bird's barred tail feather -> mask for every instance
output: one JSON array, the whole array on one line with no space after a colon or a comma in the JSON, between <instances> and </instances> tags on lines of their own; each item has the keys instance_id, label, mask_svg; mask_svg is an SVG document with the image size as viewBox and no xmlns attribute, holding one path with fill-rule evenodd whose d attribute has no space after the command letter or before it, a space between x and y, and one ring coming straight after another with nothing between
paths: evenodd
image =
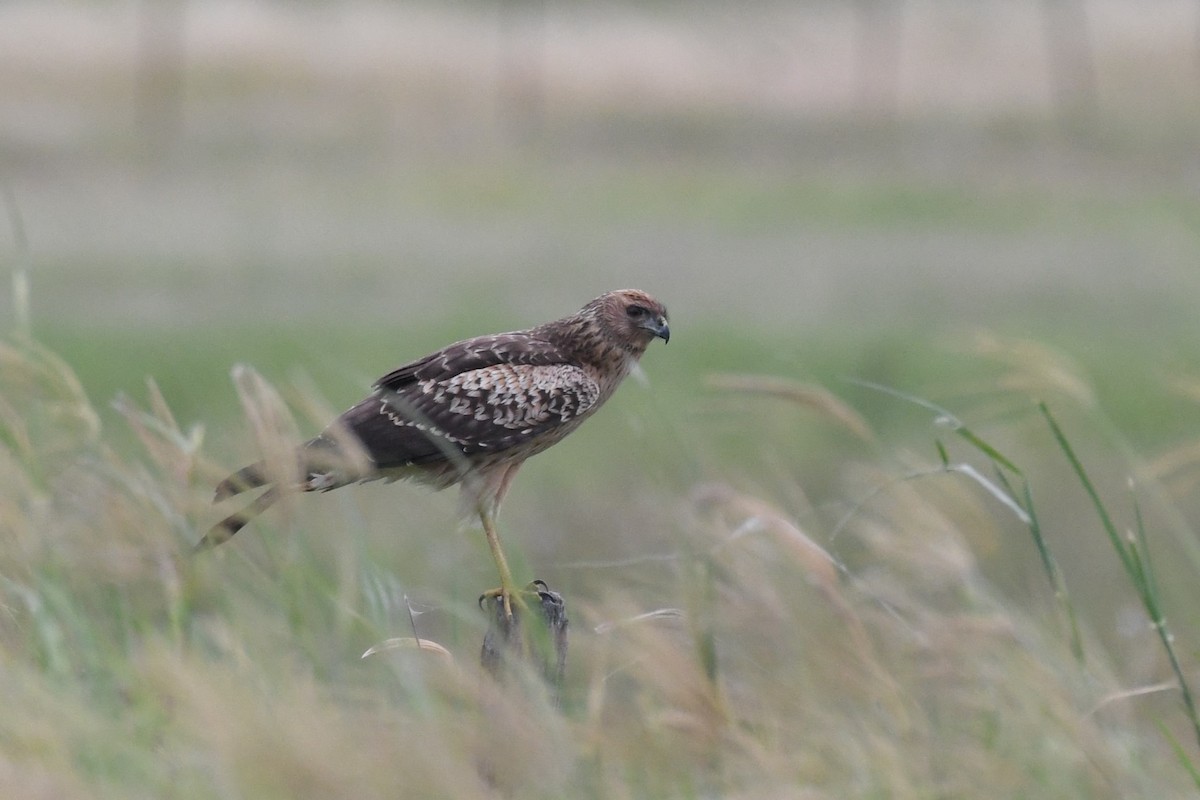
<instances>
[{"instance_id":1,"label":"bird's barred tail feather","mask_svg":"<svg viewBox=\"0 0 1200 800\"><path fill-rule=\"evenodd\" d=\"M271 486L244 509L227 517L215 525L195 546L193 551L198 552L218 546L231 538L247 524L277 501L280 495L277 487Z\"/></svg>"},{"instance_id":2,"label":"bird's barred tail feather","mask_svg":"<svg viewBox=\"0 0 1200 800\"><path fill-rule=\"evenodd\" d=\"M277 487L271 486L243 510L231 515L215 525L194 547L194 552L209 549L223 543L232 537L255 517L264 511L279 498ZM214 502L219 502L250 490L268 485L270 481L265 475L265 466L262 462L247 466L228 476L218 484L215 491Z\"/></svg>"},{"instance_id":3,"label":"bird's barred tail feather","mask_svg":"<svg viewBox=\"0 0 1200 800\"><path fill-rule=\"evenodd\" d=\"M265 465L261 462L245 467L228 476L217 485L215 492L214 502L220 502L228 498L252 489L266 485L269 481L265 476Z\"/></svg>"}]
</instances>

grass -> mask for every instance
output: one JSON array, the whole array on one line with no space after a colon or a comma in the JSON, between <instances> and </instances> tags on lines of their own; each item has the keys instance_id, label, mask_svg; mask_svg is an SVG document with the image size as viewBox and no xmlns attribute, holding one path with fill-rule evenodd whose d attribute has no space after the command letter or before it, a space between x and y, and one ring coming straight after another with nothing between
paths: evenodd
<instances>
[{"instance_id":1,"label":"grass","mask_svg":"<svg viewBox=\"0 0 1200 800\"><path fill-rule=\"evenodd\" d=\"M1175 671L1153 671L1157 692L1132 694L1129 663L1143 639L1114 643L1103 631L1106 617L1083 603L1090 582L1109 595L1142 597L1161 646L1172 643L1160 532L1138 510L1135 543L1091 525L1088 510L1108 507L1075 448L1093 450L1094 433L1064 433L1065 421L1001 455L993 441L1029 422L1033 414L987 423L964 442L984 456L971 481L947 481L935 476L953 459L942 449L922 469L926 477L897 481L895 431L853 415L834 392L785 392L777 379L757 401L749 379L725 377L721 393L743 394L746 402L797 403L796 428L825 428L826 441L863 440L863 425L874 442L812 459L833 476L814 494L776 474L769 490L747 453L710 459L703 489L690 494L688 470L653 471L624 502L567 507L582 489L526 497L503 521L511 544L568 596L573 628L569 675L562 711L535 684L502 692L478 672L476 657L484 623L472 596L491 579L477 532L454 531L445 502L370 490L297 500L209 557L191 560L186 552L211 519L209 489L221 471L199 429L180 423L161 393L126 402L102 427L68 364L34 343L9 343L4 351L3 546L1 548L5 790L10 796L491 796L496 789L534 797L804 796L1176 797L1196 785L1195 715L1167 696L1191 671L1193 625L1180 627L1185 640L1167 649ZM988 578L996 562L1065 560L1079 633L1061 627L1051 591L1014 592ZM1036 548L1007 535L1023 522L995 497L1029 509L1032 495L1059 519L1062 505L1075 522L1069 529L1042 520ZM726 452L721 440L706 442L701 419L671 421L676 460ZM1069 563L1120 545L1116 561L1133 590L1108 584L1108 578L1070 574ZM575 456L599 457L590 492L616 492L604 450L622 445L580 435ZM1071 457L1073 480L1089 489L1081 503L1062 497L1044 464L1060 449ZM622 414L668 421L653 395L628 389ZM389 639L415 636L444 647L451 656L413 647L359 655ZM569 543L594 533L609 538L592 566L572 567L589 545ZM980 491L988 462L1015 477ZM632 442L611 413L601 436ZM999 551L984 555L980 530L996 531ZM777 457L793 441L786 430L772 445ZM404 508L404 517L380 526L379 515Z\"/></svg>"}]
</instances>

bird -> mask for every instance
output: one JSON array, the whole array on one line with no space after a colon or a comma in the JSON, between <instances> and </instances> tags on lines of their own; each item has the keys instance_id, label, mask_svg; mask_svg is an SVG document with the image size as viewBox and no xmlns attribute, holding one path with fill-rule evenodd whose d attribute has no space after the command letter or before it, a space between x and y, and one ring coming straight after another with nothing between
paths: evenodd
<instances>
[{"instance_id":1,"label":"bird","mask_svg":"<svg viewBox=\"0 0 1200 800\"><path fill-rule=\"evenodd\" d=\"M669 343L670 332L667 307L641 290L627 289L603 293L571 315L527 329L462 340L396 368L376 381L369 395L343 413L322 432L297 448L296 490L321 493L364 481L408 479L438 489L460 485L465 506L478 514L501 584L481 597L499 597L509 618L517 591L494 524L501 503L522 463L564 439L608 400L656 338ZM261 461L234 472L216 486L214 503L266 486L252 503L214 525L195 547L198 552L225 542L281 497L284 479Z\"/></svg>"}]
</instances>

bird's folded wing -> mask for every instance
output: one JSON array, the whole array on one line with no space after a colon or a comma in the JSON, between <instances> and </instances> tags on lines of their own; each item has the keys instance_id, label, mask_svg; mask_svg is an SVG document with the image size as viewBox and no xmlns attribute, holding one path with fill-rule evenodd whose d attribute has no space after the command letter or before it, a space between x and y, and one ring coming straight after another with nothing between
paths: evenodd
<instances>
[{"instance_id":1,"label":"bird's folded wing","mask_svg":"<svg viewBox=\"0 0 1200 800\"><path fill-rule=\"evenodd\" d=\"M540 366L570 363L570 359L559 346L523 331L478 337L454 343L439 351L399 367L376 381L376 388L397 391L423 380L445 380L461 373L501 364Z\"/></svg>"},{"instance_id":2,"label":"bird's folded wing","mask_svg":"<svg viewBox=\"0 0 1200 800\"><path fill-rule=\"evenodd\" d=\"M579 365L557 363L541 365L498 363L437 378L418 379L392 390L384 387L346 412L337 422L359 439L379 470L448 460L455 453L468 458L489 453L501 453L516 448L543 449L538 445L552 443L600 401L601 390L595 379Z\"/></svg>"}]
</instances>

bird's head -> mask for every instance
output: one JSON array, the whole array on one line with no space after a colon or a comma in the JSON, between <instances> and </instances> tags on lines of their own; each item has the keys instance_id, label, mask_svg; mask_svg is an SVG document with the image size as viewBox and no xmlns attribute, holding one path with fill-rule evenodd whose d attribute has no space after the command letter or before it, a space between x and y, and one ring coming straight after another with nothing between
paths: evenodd
<instances>
[{"instance_id":1,"label":"bird's head","mask_svg":"<svg viewBox=\"0 0 1200 800\"><path fill-rule=\"evenodd\" d=\"M642 351L655 338L661 338L665 342L669 341L670 333L667 310L661 303L648 294L639 290L619 290L604 294L591 303L607 330L627 348Z\"/></svg>"}]
</instances>

